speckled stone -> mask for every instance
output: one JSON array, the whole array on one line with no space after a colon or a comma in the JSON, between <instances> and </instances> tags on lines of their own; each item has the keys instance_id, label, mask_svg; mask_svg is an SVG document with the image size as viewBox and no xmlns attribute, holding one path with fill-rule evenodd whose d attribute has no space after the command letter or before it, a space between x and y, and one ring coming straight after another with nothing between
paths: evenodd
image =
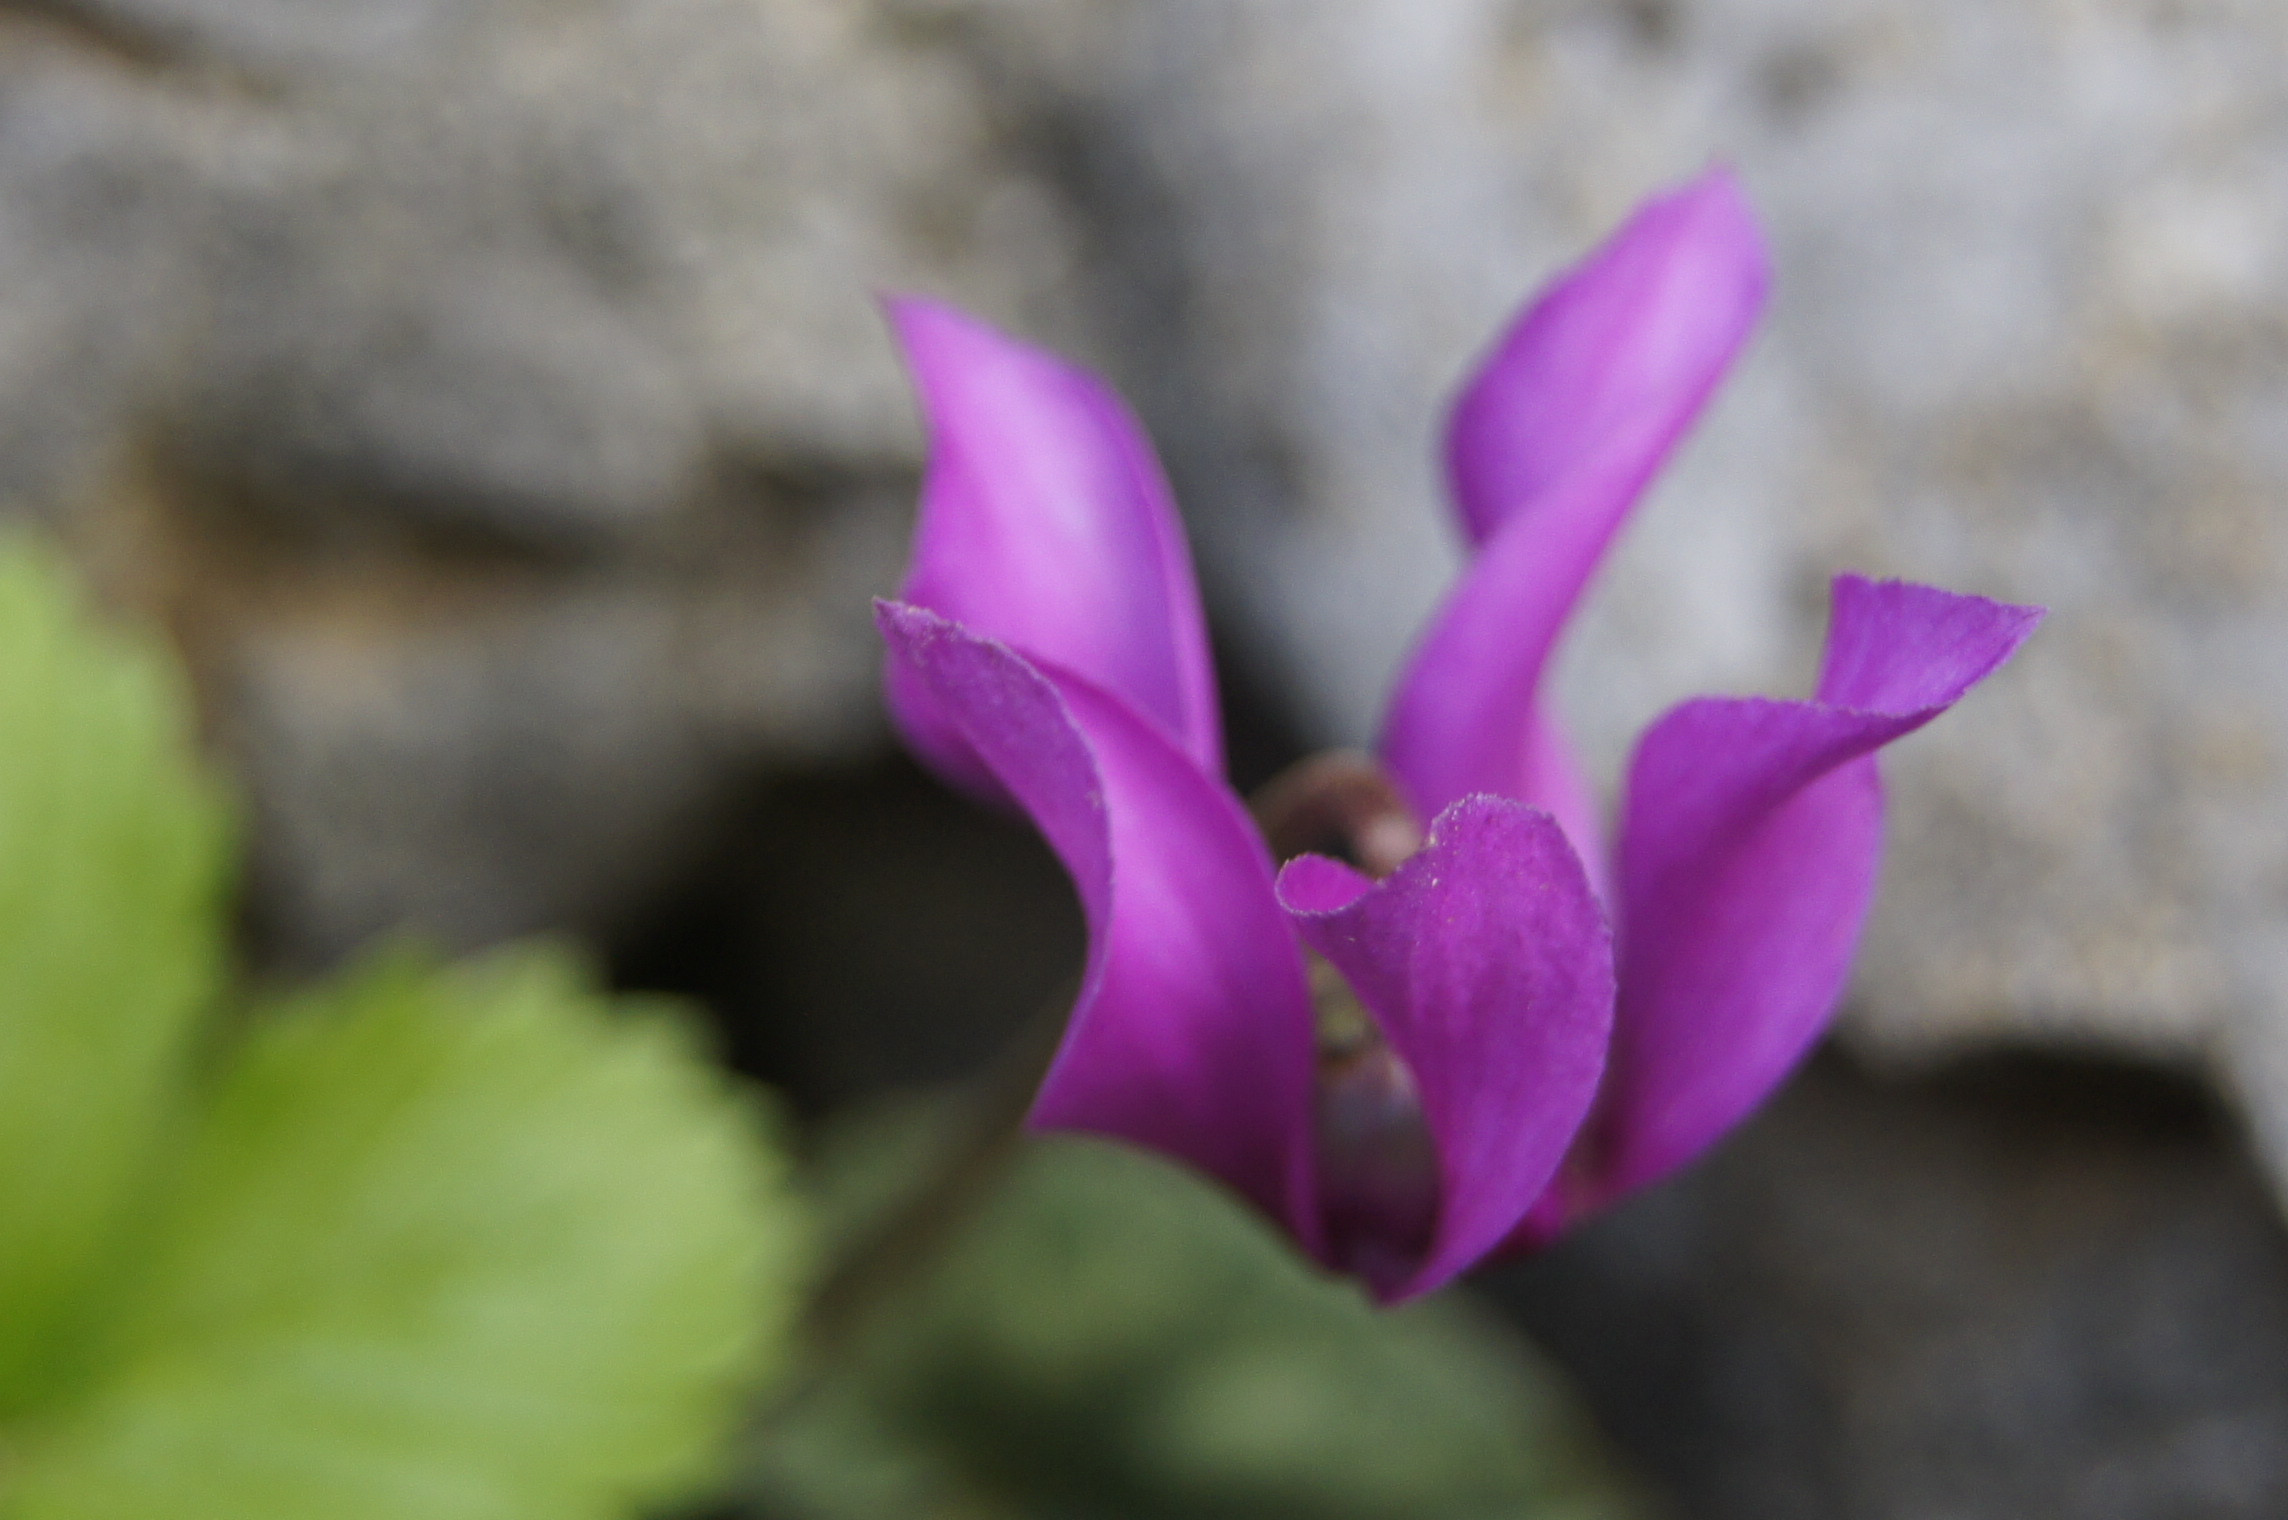
<instances>
[{"instance_id":1,"label":"speckled stone","mask_svg":"<svg viewBox=\"0 0 2288 1520\"><path fill-rule=\"evenodd\" d=\"M255 820L255 919L276 955L320 961L393 927L458 946L552 925L610 934L705 840L712 812L761 775L876 754L884 744L868 597L894 584L920 451L909 395L872 299L879 288L942 288L1016 326L1056 327L1074 238L1056 202L1007 150L973 67L929 33L867 7L805 0L630 0L568 6L473 3L280 4L277 0L57 0L0 8L0 504L64 523L117 597L161 614L183 635Z\"/></svg>"}]
</instances>

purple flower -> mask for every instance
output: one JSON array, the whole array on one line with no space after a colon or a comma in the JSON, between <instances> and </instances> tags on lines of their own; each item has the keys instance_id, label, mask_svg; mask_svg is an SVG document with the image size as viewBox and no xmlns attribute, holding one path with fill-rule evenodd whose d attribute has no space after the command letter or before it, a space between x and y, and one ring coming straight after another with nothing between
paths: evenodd
<instances>
[{"instance_id":1,"label":"purple flower","mask_svg":"<svg viewBox=\"0 0 2288 1520\"><path fill-rule=\"evenodd\" d=\"M1263 807L1347 842L1356 865L1270 845L1223 778L1216 698L1198 595L1178 517L1148 441L1117 397L1095 378L942 306L906 299L890 308L922 396L933 444L903 601L880 604L892 712L916 754L954 784L1027 813L1072 874L1091 942L1081 991L1030 1122L1121 1138L1185 1160L1248 1197L1314 1257L1394 1302L1435 1288L1491 1253L1544 1241L1584 1214L1666 1175L1712 1144L1781 1081L1831 1015L1874 889L1882 835L1875 751L1942 712L2015 650L2040 612L1916 586L1838 578L1824 666L1813 701L1711 698L1681 704L1638 743L1609 863L1589 789L1537 690L1552 646L1614 532L1742 347L1765 298L1765 252L1736 184L1721 169L1646 205L1603 247L1541 295L1504 335L1454 406L1446 459L1474 560L1429 627L1394 693L1373 764L1322 764Z\"/></svg>"}]
</instances>

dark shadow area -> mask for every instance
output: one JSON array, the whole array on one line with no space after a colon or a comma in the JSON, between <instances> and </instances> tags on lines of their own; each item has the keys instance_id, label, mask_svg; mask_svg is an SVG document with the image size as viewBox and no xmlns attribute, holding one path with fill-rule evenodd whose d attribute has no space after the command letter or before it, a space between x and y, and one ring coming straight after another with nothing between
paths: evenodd
<instances>
[{"instance_id":1,"label":"dark shadow area","mask_svg":"<svg viewBox=\"0 0 2288 1520\"><path fill-rule=\"evenodd\" d=\"M1869 1520L1912 1517L2134 1520L2288 1515L2288 1235L2229 1121L2191 1084L2120 1065L2026 1056L1986 1060L1915 1082L1883 1083L1827 1053L1706 1163L1541 1256L1485 1274L1480 1284L1572 1369L1608 1429L1687 1514L1705 1520Z\"/></svg>"},{"instance_id":2,"label":"dark shadow area","mask_svg":"<svg viewBox=\"0 0 2288 1520\"><path fill-rule=\"evenodd\" d=\"M814 1116L881 1092L955 1079L982 1067L1053 1000L1068 1002L1086 950L1081 914L1061 865L1022 819L993 812L948 789L900 753L866 767L759 783L719 820L711 845L610 957L612 980L623 988L672 992L700 1001L716 1019L733 1066L786 1092L801 1113ZM1220 659L1229 776L1243 794L1292 761L1301 750L1293 726L1252 668Z\"/></svg>"},{"instance_id":3,"label":"dark shadow area","mask_svg":"<svg viewBox=\"0 0 2288 1520\"><path fill-rule=\"evenodd\" d=\"M716 850L613 960L614 979L623 986L675 992L702 1000L719 1022L731 1064L783 1091L804 1114L815 1115L887 1089L944 1081L968 1074L1003 1046L1078 971L1085 947L1079 910L1059 864L1027 826L956 796L898 755L860 771L780 782L723 826Z\"/></svg>"}]
</instances>

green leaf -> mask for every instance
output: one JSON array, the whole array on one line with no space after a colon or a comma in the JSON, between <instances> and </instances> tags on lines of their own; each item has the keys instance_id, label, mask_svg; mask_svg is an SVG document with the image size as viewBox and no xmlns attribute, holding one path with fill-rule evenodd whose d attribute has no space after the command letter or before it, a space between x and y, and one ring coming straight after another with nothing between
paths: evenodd
<instances>
[{"instance_id":1,"label":"green leaf","mask_svg":"<svg viewBox=\"0 0 2288 1520\"><path fill-rule=\"evenodd\" d=\"M228 837L224 808L190 761L190 702L172 665L157 653L93 623L56 558L21 538L0 538L0 1418L49 1398L79 1375L83 1333L108 1287L154 1148L165 1128L189 1043L214 996L222 960Z\"/></svg>"},{"instance_id":2,"label":"green leaf","mask_svg":"<svg viewBox=\"0 0 2288 1520\"><path fill-rule=\"evenodd\" d=\"M1643 1512L1555 1374L1501 1323L1457 1293L1384 1314L1348 1284L1327 1280L1222 1190L1155 1158L1112 1145L1060 1136L1036 1142L934 1267L877 1310L857 1345L766 1433L749 1484L759 1514L803 1520L1155 1520L1498 1520L1617 1520ZM831 1150L824 1183L830 1199L880 1207L884 1175L926 1167L942 1136L927 1112L866 1121ZM844 1233L862 1239L864 1220L845 1219Z\"/></svg>"},{"instance_id":3,"label":"green leaf","mask_svg":"<svg viewBox=\"0 0 2288 1520\"><path fill-rule=\"evenodd\" d=\"M756 1107L704 1059L683 1024L656 1006L613 1009L554 957L526 951L443 973L398 957L253 1025L190 1140L141 1290L115 1329L115 1363L95 1395L20 1437L1 1467L14 1520L591 1520L676 1494L707 1478L742 1390L767 1364L793 1310L803 1238Z\"/></svg>"}]
</instances>

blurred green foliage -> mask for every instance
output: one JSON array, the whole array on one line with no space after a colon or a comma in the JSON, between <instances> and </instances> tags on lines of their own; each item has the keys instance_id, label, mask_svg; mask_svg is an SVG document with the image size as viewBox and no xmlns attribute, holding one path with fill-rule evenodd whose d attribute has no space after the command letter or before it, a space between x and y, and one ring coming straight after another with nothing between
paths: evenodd
<instances>
[{"instance_id":1,"label":"blurred green foliage","mask_svg":"<svg viewBox=\"0 0 2288 1520\"><path fill-rule=\"evenodd\" d=\"M750 1482L753 1512L780 1520L1456 1520L1630 1520L1644 1513L1575 1411L1561 1382L1503 1327L1458 1294L1380 1313L1351 1286L1314 1274L1281 1239L1220 1189L1157 1159L1107 1144L1061 1137L1031 1141L981 1209L862 1315L849 1341L762 1437ZM860 1242L909 1177L952 1145L943 1109L914 1105L849 1124L826 1145L818 1176L840 1238Z\"/></svg>"},{"instance_id":2,"label":"blurred green foliage","mask_svg":"<svg viewBox=\"0 0 2288 1520\"><path fill-rule=\"evenodd\" d=\"M120 1267L116 1246L148 1184L153 1151L176 1121L182 1069L203 1014L215 1003L223 960L230 831L220 797L185 760L187 707L172 669L82 618L61 567L22 542L0 541L0 998L0 1419L11 1419L52 1399L70 1380L99 1284Z\"/></svg>"},{"instance_id":3,"label":"blurred green foliage","mask_svg":"<svg viewBox=\"0 0 2288 1520\"><path fill-rule=\"evenodd\" d=\"M233 819L190 757L188 697L168 660L88 616L56 558L24 541L0 545L0 1520L615 1520L702 1492L747 1401L786 1371L812 1241L764 1106L719 1071L675 1007L602 994L563 953L527 948L450 966L401 949L290 997L247 999L229 977ZM1321 1276L1220 1190L1155 1159L1083 1140L1028 1142L976 1208L887 1267L749 1448L744 1504L780 1520L1632 1520L1640 1513L1551 1375L1502 1329L1455 1295L1389 1315ZM863 1260L874 1229L943 1177L957 1116L935 1103L840 1125L816 1169L830 1235Z\"/></svg>"},{"instance_id":4,"label":"blurred green foliage","mask_svg":"<svg viewBox=\"0 0 2288 1520\"><path fill-rule=\"evenodd\" d=\"M159 654L89 620L55 558L19 540L0 544L0 1520L606 1520L707 1481L744 1398L782 1362L807 1238L763 1109L717 1070L673 1010L603 997L563 955L528 949L453 968L400 952L282 1003L238 1012L226 984L230 818L189 757L189 706L177 673Z\"/></svg>"}]
</instances>

